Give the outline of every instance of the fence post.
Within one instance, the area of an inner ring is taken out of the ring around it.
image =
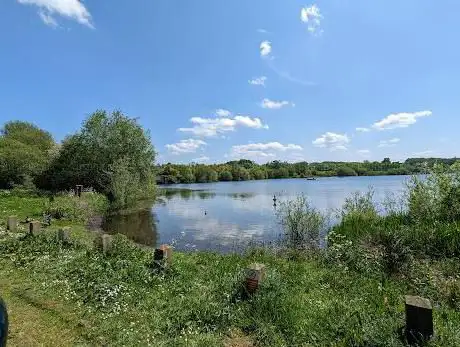
[[[29,231],[30,235],[35,236],[40,232],[41,223],[38,221],[31,221],[29,224]]]
[[[112,235],[107,234],[103,234],[101,238],[102,242],[102,246],[103,254],[106,255],[110,253],[112,249],[112,243],[113,239]]]
[[[163,269],[167,269],[171,267],[172,263],[172,248],[168,245],[161,245],[160,248],[154,250],[154,265],[158,268]]]
[[[17,230],[17,216],[9,216],[7,220],[7,231],[14,232],[18,231]]]
[[[71,228],[69,227],[65,227],[60,229],[57,231],[57,238],[58,242],[65,243],[70,243],[70,234]]]
[[[246,276],[245,285],[246,291],[250,294],[254,294],[257,290],[260,284],[263,280],[265,276],[265,270],[266,268],[264,264],[253,263],[246,270]]]
[[[406,338],[410,344],[428,341],[432,337],[434,332],[433,323],[432,306],[430,300],[417,296],[405,296],[406,327]]]

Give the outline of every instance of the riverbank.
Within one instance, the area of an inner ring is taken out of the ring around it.
[[[457,249],[452,249],[452,254],[437,255],[420,250],[422,242],[413,245],[389,238],[386,244],[372,235],[379,235],[379,228],[387,229],[388,225],[407,227],[403,222],[375,215],[365,197],[359,196],[347,201],[343,222],[330,237],[328,250],[300,250],[281,248],[252,249],[241,255],[222,255],[208,252],[174,253],[171,270],[163,273],[151,271],[152,251],[135,246],[122,236],[115,237],[112,250],[107,256],[93,247],[95,234],[86,232],[84,220],[63,220],[54,223],[38,236],[22,240],[2,232],[0,246],[0,292],[7,302],[11,316],[9,346],[53,345],[58,346],[84,345],[212,346],[288,346],[303,345],[326,346],[405,346],[399,332],[405,323],[404,295],[418,295],[431,299],[436,335],[430,346],[460,346],[460,268]],[[21,219],[28,216],[39,217],[47,198],[33,197],[1,197],[0,202],[0,221],[3,228],[6,216],[16,214]],[[246,301],[240,296],[245,267],[254,262],[265,263],[268,274],[257,294]],[[71,226],[71,243],[64,245],[56,241],[55,230],[64,225]],[[447,233],[431,233],[431,240],[444,239],[436,248],[447,247],[455,235],[454,224]],[[73,207],[80,199],[68,196],[60,198]],[[400,232],[395,236],[409,235],[419,227],[415,226],[404,234]],[[313,211],[303,207],[301,216],[306,216]],[[83,201],[99,201],[85,195]],[[366,230],[365,237],[357,230]],[[303,230],[311,234],[311,227]]]

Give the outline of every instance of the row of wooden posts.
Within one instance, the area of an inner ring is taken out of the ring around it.
[[[416,296],[405,296],[405,302],[406,324],[405,333],[407,338],[410,343],[417,343],[421,341],[430,339],[434,333],[432,307],[431,302],[427,299]],[[265,277],[266,269],[265,265],[256,263],[251,265],[246,269],[244,286],[248,294],[252,295],[256,293]],[[163,245],[154,250],[154,266],[160,270],[166,270],[172,267],[172,248],[168,245]],[[109,254],[112,249],[112,235],[102,234],[95,241],[98,248],[102,249],[104,254]],[[58,230],[56,235],[58,240],[64,243],[70,243],[70,227],[65,227]],[[31,221],[29,224],[29,232],[32,236],[37,235],[40,231],[40,221]],[[17,216],[10,216],[7,220],[7,230],[13,232],[17,230]]]

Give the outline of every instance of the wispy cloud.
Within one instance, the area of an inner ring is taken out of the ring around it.
[[[435,154],[436,152],[433,150],[424,150],[426,151],[422,151],[413,153],[413,156],[418,157],[422,157],[431,156]]]
[[[389,147],[393,147],[400,142],[400,139],[398,138],[394,138],[389,140],[384,140],[380,141],[379,145],[377,146],[380,148]]]
[[[286,106],[292,105],[290,106],[294,107],[296,105],[288,101],[276,101],[265,98],[265,99],[262,100],[261,104],[260,104],[262,108],[269,109],[280,109]]]
[[[165,147],[173,154],[177,155],[187,153],[194,153],[201,147],[207,145],[207,143],[201,140],[195,139],[187,139],[185,140],[181,140],[180,142],[172,144],[167,144]]]
[[[200,156],[200,157],[193,159],[192,158],[192,162],[198,163],[207,162],[211,159],[207,156]]]
[[[355,130],[358,132],[369,132],[370,130],[369,128],[359,127],[358,126]]]
[[[258,33],[265,34],[270,34],[270,32],[264,29],[261,28],[257,30]]]
[[[347,145],[349,144],[350,140],[346,134],[339,134],[331,132],[327,132],[318,138],[312,142],[313,145],[320,148],[327,148],[333,151],[338,150],[347,150]]]
[[[278,142],[271,142],[267,143],[255,143],[243,145],[238,145],[232,146],[230,156],[236,158],[246,158],[255,159],[272,158],[276,157],[277,153],[281,152],[296,151],[300,151],[303,149],[300,145],[290,144],[284,145]]]
[[[192,134],[199,137],[214,137],[222,133],[235,131],[239,127],[243,127],[255,129],[268,129],[268,125],[263,124],[259,118],[250,118],[252,117],[238,115],[233,118],[227,118],[223,117],[219,118],[211,118],[191,117],[190,122],[195,125],[190,128],[179,128],[178,131]]]
[[[369,156],[371,153],[371,151],[367,149],[362,149],[360,150],[359,150],[356,152],[360,155],[365,156]]]
[[[316,83],[311,81],[302,79],[294,76],[289,72],[285,70],[278,68],[275,63],[274,59],[269,59],[271,60],[267,60],[268,66],[271,70],[275,72],[278,76],[291,82],[305,86],[311,87],[312,86],[316,86]]]
[[[391,114],[386,117],[380,121],[373,124],[372,128],[379,130],[385,130],[399,128],[405,128],[416,123],[418,118],[427,117],[432,115],[432,111],[427,110],[423,111],[409,113],[405,112],[401,113]]]
[[[218,109],[215,111],[215,115],[218,117],[229,117],[233,114],[228,110],[224,109]]]
[[[81,1],[77,0],[17,0],[20,4],[37,6],[39,9],[38,13],[43,22],[48,25],[53,27],[57,27],[57,22],[53,16],[56,15],[68,18],[76,21],[81,24],[91,28],[94,28],[91,15]]]
[[[321,21],[323,17],[321,14],[320,8],[315,4],[312,5],[307,7],[302,8],[301,11],[300,18],[302,22],[307,24],[307,28],[309,32],[315,35],[320,35],[323,31],[321,28]]]
[[[261,86],[265,87],[265,83],[267,79],[267,77],[265,76],[260,76],[262,77],[257,77],[252,79],[247,82],[252,85]]]

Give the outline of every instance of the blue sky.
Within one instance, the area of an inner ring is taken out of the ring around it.
[[[30,121],[50,131],[58,141],[79,129],[83,120],[96,109],[120,109],[149,129],[161,162],[218,162],[242,158],[263,162],[276,159],[293,161],[352,160],[381,160],[386,156],[398,161],[413,156],[457,156],[458,151],[460,58],[459,1],[397,0],[325,0],[316,2],[268,0],[198,0],[194,1],[154,0],[115,1],[77,0],[2,0],[0,6],[1,79],[0,123],[13,119]]]

